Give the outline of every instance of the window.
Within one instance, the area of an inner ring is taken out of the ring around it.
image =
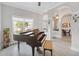
[[[33,19],[22,18],[18,18],[14,17],[12,18],[13,22],[13,33],[19,34],[21,32],[26,32],[24,31],[29,30],[33,28]]]

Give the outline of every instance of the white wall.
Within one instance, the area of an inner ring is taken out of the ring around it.
[[[39,28],[41,30],[42,25],[40,24],[42,24],[41,21],[42,20],[40,15],[32,12],[20,9],[8,6],[4,5],[0,5],[2,6],[2,22],[1,20],[2,26],[3,28],[7,27],[10,28],[10,38],[11,42],[15,40],[12,39],[13,36],[11,35],[13,34],[12,31],[12,16],[19,17],[27,18],[31,18],[34,19],[34,26],[35,28]]]
[[[79,19],[77,19],[78,20],[76,23],[74,21],[72,21],[72,19],[71,19],[71,26],[73,26],[71,27],[71,48],[72,50],[77,51],[79,52]],[[79,8],[78,4],[79,5],[79,3],[67,3],[67,5],[69,9],[69,12],[66,12],[67,9],[61,10],[61,12],[59,13],[61,17],[60,18],[61,21],[61,18],[64,15],[69,13],[71,14],[74,13],[75,11],[78,11],[78,12],[76,12],[78,15],[79,16],[79,11],[78,10],[79,10],[78,8]],[[51,18],[55,12],[58,12],[56,11],[58,7],[59,8],[63,6],[66,5],[65,3],[64,5],[61,5],[53,9],[52,9],[46,13],[45,14],[48,14]],[[51,34],[54,35],[54,33]],[[60,36],[60,34],[58,36]],[[58,11],[59,11],[59,10]],[[65,10],[65,11],[64,10]],[[72,12],[73,11],[73,12]],[[56,34],[56,33],[55,33]],[[57,33],[58,34],[58,33]],[[55,36],[56,36],[56,35]]]
[[[43,15],[42,28],[45,33],[47,36],[47,40],[50,40],[51,39],[51,35],[50,26],[51,28],[50,20],[48,14],[44,14],[46,15]]]
[[[61,39],[62,37],[62,31],[61,33],[62,29],[61,31],[62,28],[61,27],[62,23],[61,25],[62,19],[62,17],[65,15],[71,14],[72,12],[71,8],[69,6],[63,5],[61,5],[55,8],[50,10],[46,13],[44,14],[48,14],[51,20],[50,19],[51,25],[51,37],[55,37]],[[53,24],[54,26],[53,17],[57,16],[56,15],[60,16],[59,17],[58,23],[57,26],[59,30],[60,31],[55,31],[53,30],[54,28]]]
[[[77,19],[77,22],[72,21],[72,24],[71,35],[72,33],[71,42],[72,40],[71,45],[71,49],[79,52],[79,19]],[[77,13],[79,17],[79,12],[77,12]]]
[[[1,37],[2,39],[2,35],[1,32],[2,34],[1,22],[1,4],[0,6],[0,50],[1,48],[1,44],[2,42]]]

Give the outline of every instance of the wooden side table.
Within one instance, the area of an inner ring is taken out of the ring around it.
[[[44,45],[43,43],[44,53],[44,57],[45,55],[45,51],[48,50],[51,52],[51,56],[52,56],[52,52],[53,48],[52,43],[50,40],[45,40]]]

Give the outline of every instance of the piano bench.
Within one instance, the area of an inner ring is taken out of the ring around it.
[[[42,47],[43,47],[44,51],[44,57],[45,55],[45,51],[47,50],[51,52],[51,57],[52,55],[52,49],[53,51],[52,41],[48,40],[45,40]]]

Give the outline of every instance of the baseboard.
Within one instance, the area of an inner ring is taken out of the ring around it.
[[[73,47],[71,47],[71,49],[77,52],[79,52],[79,49],[77,49]]]

